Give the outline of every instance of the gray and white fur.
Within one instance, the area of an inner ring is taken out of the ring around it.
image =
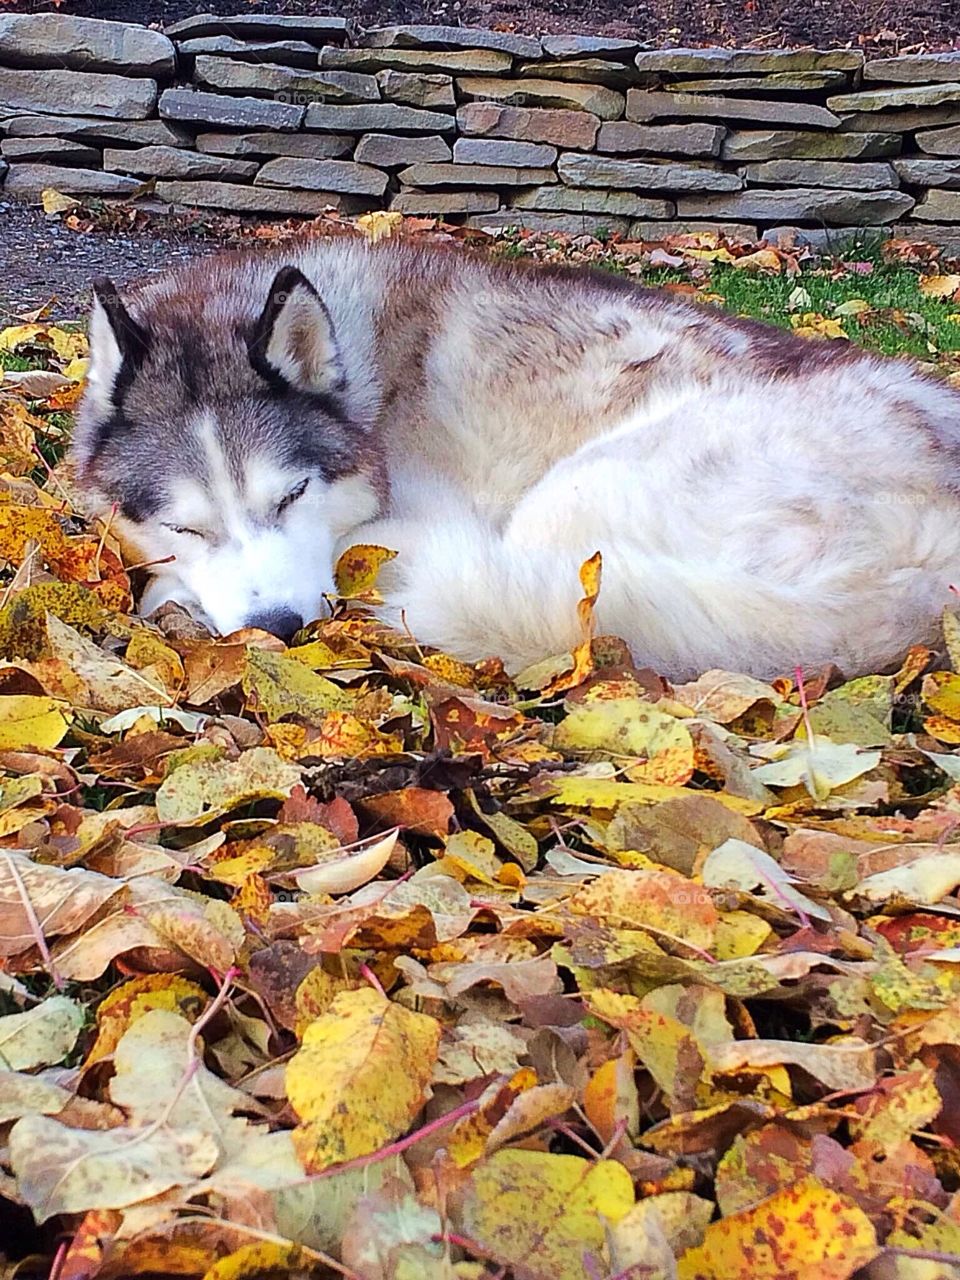
[[[337,552],[356,542],[377,542],[400,552],[385,572],[386,616],[405,623],[419,640],[470,660],[498,653],[513,670],[577,643],[578,566],[598,549],[604,557],[597,627],[626,638],[637,660],[679,679],[716,666],[763,676],[834,661],[848,674],[881,669],[913,643],[930,640],[960,568],[960,394],[901,362],[873,357],[844,344],[811,342],[600,274],[492,262],[454,249],[339,237],[205,259],[121,296],[100,281],[91,325],[92,365],[74,447],[81,482],[100,516],[117,509],[115,527],[145,560],[159,561],[142,602],[144,612],[175,599],[223,633],[253,623],[285,635],[323,613]]]

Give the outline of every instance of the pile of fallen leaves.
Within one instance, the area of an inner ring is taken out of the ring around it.
[[[51,470],[83,372],[83,338],[32,319],[0,334],[0,346],[34,367],[0,383],[0,1275],[37,1278],[342,1276],[373,1280],[941,1280],[960,1271],[960,622],[945,617],[946,655],[916,647],[898,672],[845,682],[835,670],[788,674],[770,684],[718,670],[679,687],[636,665],[620,640],[592,635],[593,606],[603,587],[599,556],[583,565],[582,644],[511,678],[495,659],[470,667],[376,621],[376,572],[390,551],[362,546],[342,558],[330,614],[286,646],[259,630],[213,639],[172,605],[150,624],[132,615],[131,578],[107,529],[89,527],[73,513],[67,476]]]

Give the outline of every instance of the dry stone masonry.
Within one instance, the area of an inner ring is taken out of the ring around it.
[[[788,226],[822,241],[860,229],[930,238],[960,248],[960,51],[867,61],[855,50],[642,49],[630,40],[584,36],[534,36],[446,26],[392,26],[360,32],[337,16],[198,15],[159,31],[135,25],[49,13],[0,15],[0,172],[5,194],[36,201],[47,187],[69,194],[127,198],[145,189],[175,205],[281,216],[388,209],[467,223],[649,238],[704,226],[724,227],[752,237]]]

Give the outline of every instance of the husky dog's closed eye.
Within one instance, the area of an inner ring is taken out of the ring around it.
[[[850,674],[889,664],[912,643],[930,638],[960,563],[960,395],[911,369],[837,344],[811,343],[590,272],[521,269],[448,250],[339,238],[202,261],[120,297],[108,282],[98,283],[91,327],[92,366],[74,448],[81,480],[101,515],[115,508],[122,535],[157,567],[141,608],[176,599],[222,632],[255,623],[286,637],[321,613],[337,553],[353,542],[378,542],[400,551],[388,580],[387,614],[405,620],[418,639],[468,659],[499,653],[513,669],[577,642],[578,565],[598,549],[604,555],[598,625],[627,639],[637,659],[677,678],[717,666],[764,675],[834,660]]]

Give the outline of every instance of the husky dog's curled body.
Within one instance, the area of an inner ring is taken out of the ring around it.
[[[386,612],[424,642],[469,660],[500,654],[512,670],[577,643],[578,567],[598,549],[604,558],[597,627],[627,639],[637,661],[678,679],[716,666],[761,675],[834,661],[849,675],[888,665],[912,643],[929,639],[960,570],[960,395],[904,364],[867,355],[844,344],[811,342],[600,274],[497,263],[452,249],[340,237],[203,260],[118,297],[106,281],[98,283],[91,327],[92,365],[74,448],[81,482],[102,515],[113,508],[122,536],[157,566],[142,608],[175,599],[222,632],[255,623],[284,635],[321,614],[338,551],[356,542],[379,543],[400,552],[385,571]]]

